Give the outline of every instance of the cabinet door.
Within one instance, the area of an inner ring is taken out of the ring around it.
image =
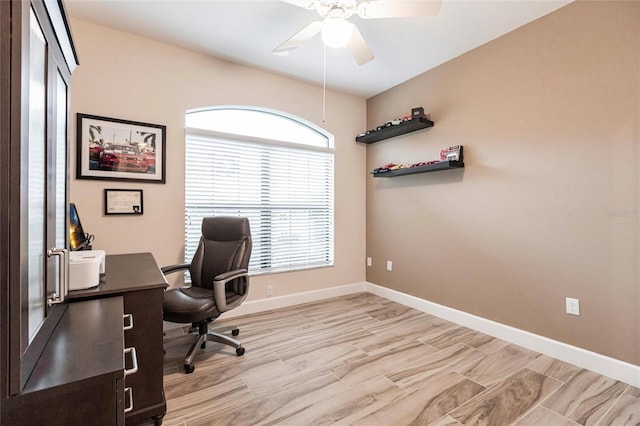
[[[13,181],[10,212],[11,240],[9,282],[10,318],[10,393],[15,394],[21,390],[61,312],[57,306],[47,304],[49,298],[62,294],[61,279],[66,259],[50,255],[52,249],[67,249],[68,176],[69,104],[68,82],[71,76],[59,46],[49,11],[43,2],[11,2],[12,21],[17,24],[12,31],[11,60],[12,94],[11,101],[11,144],[18,156],[9,166]]]
[[[32,342],[48,313],[47,299],[52,293],[61,293],[60,270],[61,264],[59,260],[48,255],[51,249],[64,249],[67,245],[66,219],[67,215],[67,85],[56,65],[34,9],[29,10],[29,61],[26,65],[29,77],[27,88],[29,102],[24,108],[24,116],[28,122],[28,129],[21,139],[21,179],[22,183],[21,225],[25,264],[23,271],[23,306],[27,307],[27,322],[22,339],[27,345]]]

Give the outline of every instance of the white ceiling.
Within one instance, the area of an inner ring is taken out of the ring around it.
[[[314,10],[307,10],[276,0],[125,0],[65,0],[68,13],[72,17],[90,21],[116,29],[140,35],[238,63],[270,71],[321,85],[323,81],[323,46],[319,35],[287,56],[275,56],[271,51],[310,22],[320,18]],[[359,67],[346,49],[326,49],[326,83],[329,87],[368,98],[394,86],[553,11],[574,0],[444,0],[439,14],[433,17],[363,20],[356,16],[349,19],[357,25],[376,58]]]

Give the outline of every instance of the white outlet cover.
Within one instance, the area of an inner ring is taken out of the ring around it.
[[[392,271],[392,261],[387,261],[387,269],[388,271]]]
[[[567,297],[566,300],[566,313],[568,314],[580,316],[580,310],[579,299],[571,298]]]

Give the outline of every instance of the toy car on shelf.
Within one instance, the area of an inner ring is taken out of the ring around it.
[[[395,170],[399,168],[399,166],[393,163],[388,163],[390,164],[387,164],[378,168],[375,168],[373,171],[374,174],[387,172],[393,170]]]
[[[462,161],[462,145],[456,145],[446,148],[442,149],[440,152],[440,161]]]

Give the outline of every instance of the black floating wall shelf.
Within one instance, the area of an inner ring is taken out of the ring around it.
[[[454,169],[464,168],[464,161],[442,161],[437,163],[420,166],[399,169],[376,173],[372,173],[373,177],[395,177],[399,176],[423,173]]]
[[[417,117],[410,120],[399,123],[401,124],[387,126],[381,129],[361,136],[357,136],[355,140],[358,142],[369,144],[394,137],[413,132],[434,126],[434,122],[424,117]]]

